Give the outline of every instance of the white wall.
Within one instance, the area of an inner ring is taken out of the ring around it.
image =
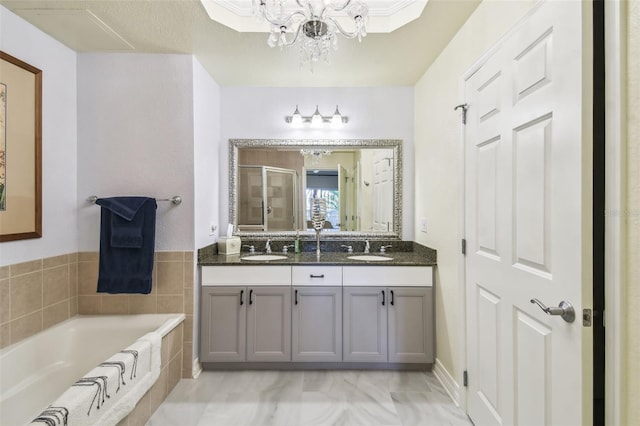
[[[0,5],[0,50],[43,70],[42,147],[42,200],[43,238],[0,243],[0,266],[68,253],[77,251],[77,237],[76,180],[77,160],[76,53],[34,27],[5,8]]]
[[[225,229],[228,221],[228,139],[241,138],[276,139],[402,139],[404,159],[403,202],[403,239],[409,240],[413,239],[414,145],[414,135],[413,87],[335,88],[276,88],[254,87],[223,87],[222,92],[221,116],[222,128],[220,151],[220,223]],[[331,115],[338,104],[342,114],[349,117],[349,123],[341,129],[323,129],[319,130],[303,129],[291,129],[283,118],[293,113],[296,103],[304,116],[313,114],[317,103],[322,115]]]
[[[454,111],[454,107],[462,102],[460,88],[461,77],[465,71],[530,9],[536,0],[518,1],[506,1],[491,0],[482,2],[416,85],[415,90],[415,156],[416,160],[415,225],[415,240],[438,250],[436,312],[437,359],[459,384],[461,380],[463,366],[459,331],[463,325],[460,320],[464,310],[460,303],[458,264],[460,253],[458,226],[461,213],[459,180],[461,164],[460,150],[460,111]],[[427,219],[427,234],[420,232],[420,218]]]
[[[216,230],[215,235],[209,235],[212,224],[218,227],[219,219],[218,213],[219,197],[219,187],[218,162],[220,139],[220,88],[194,56],[193,62],[194,148],[193,146],[195,190],[195,230],[195,248],[202,248],[215,242],[219,234]]]
[[[140,195],[161,198],[179,195],[185,200],[178,207],[166,202],[158,203],[156,231],[156,250],[194,250],[194,153],[193,86],[192,57],[187,55],[82,53],[78,55],[78,169],[79,251],[96,251],[99,246],[99,228],[100,208],[85,201],[88,196]]]

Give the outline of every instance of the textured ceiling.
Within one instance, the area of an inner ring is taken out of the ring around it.
[[[419,18],[389,34],[370,34],[360,43],[355,40],[339,39],[339,50],[332,53],[332,64],[319,63],[313,72],[299,66],[298,53],[295,47],[281,51],[267,47],[265,33],[239,33],[211,20],[199,0],[102,0],[96,1],[74,0],[0,0],[1,4],[77,51],[113,51],[194,54],[216,81],[223,86],[335,87],[394,86],[414,85],[478,5],[481,0],[430,0]],[[63,8],[76,18],[85,15],[89,21],[71,25],[75,21],[61,18]],[[104,42],[94,47],[86,45],[93,37]],[[117,43],[113,46],[104,43],[105,36],[104,32]],[[117,47],[118,43],[126,48]]]

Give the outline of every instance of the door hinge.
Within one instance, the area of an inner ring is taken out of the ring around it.
[[[592,325],[592,317],[593,315],[592,310],[587,308],[588,309],[583,309],[583,316],[582,314],[583,322],[583,327],[591,327]]]
[[[461,242],[461,251],[463,255],[466,255],[466,239],[462,239]]]
[[[464,387],[468,387],[468,372],[465,370],[463,373],[463,385]]]

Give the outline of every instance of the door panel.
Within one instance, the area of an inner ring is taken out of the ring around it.
[[[388,316],[388,340],[389,362],[408,363],[434,363],[433,340],[433,331],[432,288],[414,288],[394,287],[387,289],[389,295]]]
[[[581,24],[590,9],[587,3],[547,1],[536,4],[528,17],[506,36],[465,80],[465,97],[469,106],[465,131],[465,232],[469,249],[466,259],[468,412],[474,423],[485,425],[520,424],[590,424],[590,410],[583,410],[583,401],[591,401],[591,381],[581,372],[591,371],[590,348],[590,329],[583,329],[580,320],[568,324],[559,316],[547,315],[529,300],[536,297],[549,306],[557,306],[562,299],[572,303],[577,313],[590,304],[591,243],[590,226],[591,198],[591,142],[590,129],[590,93],[583,92],[583,87],[591,87],[590,72],[583,70],[583,53],[590,36]]]
[[[343,320],[344,324],[343,333],[343,360],[350,362],[387,362],[387,313],[386,304],[388,300],[385,288],[377,287],[343,287]],[[382,305],[382,292],[385,292],[385,305]]]
[[[291,292],[290,287],[250,287],[248,296],[247,319],[247,361],[291,361]]]
[[[204,362],[229,361],[245,361],[246,321],[246,291],[244,287],[203,287],[202,294],[202,314],[201,318],[202,336],[200,359]]]
[[[294,301],[292,315],[292,360],[308,362],[340,362],[342,358],[342,287],[296,287],[293,289],[294,295]]]

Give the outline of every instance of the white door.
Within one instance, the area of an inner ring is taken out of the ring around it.
[[[374,170],[372,196],[373,210],[373,231],[391,231],[393,224],[393,211],[394,207],[393,198],[393,154],[391,150],[376,150],[374,157]]]
[[[465,135],[465,233],[467,241],[466,272],[467,322],[468,414],[476,425],[582,425],[591,423],[591,329],[582,326],[582,308],[591,306],[591,181],[590,94],[589,53],[583,51],[582,1],[549,1],[541,4],[497,45],[481,64],[465,78],[465,98],[469,105]],[[535,297],[548,306],[557,306],[562,299],[575,307],[576,319],[571,324],[559,316],[546,315],[539,307],[530,302]],[[584,39],[590,44],[590,32]]]
[[[348,177],[346,169],[342,165],[338,165],[338,180],[339,202],[339,223],[335,225],[339,225],[339,230],[344,231],[349,230],[350,223],[349,222],[348,194]]]

